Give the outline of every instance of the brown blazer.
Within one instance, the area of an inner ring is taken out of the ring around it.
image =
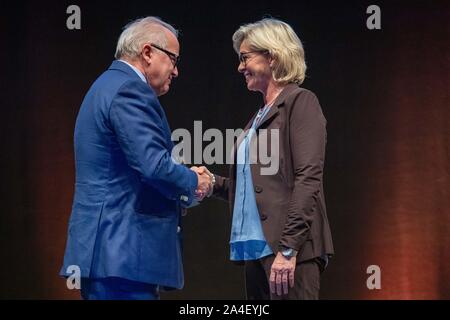
[[[256,139],[270,139],[270,129],[279,129],[279,171],[273,175],[261,175],[261,168],[269,165],[262,165],[258,159],[256,164],[251,164],[251,170],[257,205],[265,238],[275,255],[279,251],[281,246],[292,248],[299,251],[297,258],[299,263],[326,254],[330,256],[334,253],[331,234],[326,212],[323,185],[323,174],[326,140],[326,122],[317,98],[314,93],[295,84],[288,84],[276,99],[271,108],[259,125]],[[229,201],[231,213],[234,207],[235,191],[236,165],[230,164],[229,179],[216,175],[216,183],[214,187],[214,196]],[[232,153],[236,164],[236,152],[239,138]],[[259,129],[267,129],[268,135],[260,135]],[[255,115],[246,126],[245,130],[251,127]],[[270,143],[268,149],[268,155],[272,156]]]

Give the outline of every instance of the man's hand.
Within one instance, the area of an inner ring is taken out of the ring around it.
[[[196,192],[196,199],[197,201],[201,201],[203,200],[205,196],[209,195],[212,191],[213,186],[212,183],[212,175],[207,168],[203,166],[199,167],[193,166],[190,169],[197,173],[198,181],[198,186]]]
[[[287,258],[283,256],[279,251],[272,265],[271,270],[269,282],[271,292],[280,296],[288,293],[288,282],[291,289],[294,285],[294,277],[296,265],[296,257]]]

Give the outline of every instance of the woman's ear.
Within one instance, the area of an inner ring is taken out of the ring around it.
[[[269,64],[270,68],[273,68],[275,63],[275,59],[274,58],[272,55],[269,55]]]

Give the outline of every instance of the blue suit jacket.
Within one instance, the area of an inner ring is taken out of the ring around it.
[[[153,90],[125,63],[116,61],[95,81],[83,101],[76,122],[74,137],[75,149],[76,179],[72,212],[69,223],[67,243],[61,275],[68,276],[67,269],[70,265],[80,266],[82,278],[118,277],[175,288],[182,288],[183,280],[179,227],[181,208],[192,202],[197,184],[196,174],[189,169],[172,161],[171,152],[173,146],[170,129],[164,112]]]

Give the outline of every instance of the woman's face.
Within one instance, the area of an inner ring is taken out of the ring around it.
[[[270,66],[271,61],[270,57],[267,52],[261,51],[256,51],[251,49],[247,43],[243,41],[240,47],[240,63],[238,67],[238,71],[244,75],[247,84],[247,88],[252,91],[259,91],[265,94],[270,81],[272,78],[272,74]]]

